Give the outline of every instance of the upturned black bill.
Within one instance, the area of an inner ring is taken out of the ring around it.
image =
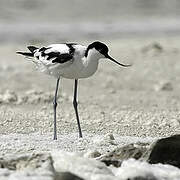
[[[107,54],[105,57],[109,59],[115,63],[121,66],[126,67],[133,66],[130,64],[123,64],[117,61],[111,57]]]

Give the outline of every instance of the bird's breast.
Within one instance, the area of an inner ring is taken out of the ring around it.
[[[62,69],[61,69],[60,73],[61,71],[61,76],[65,78],[72,79],[74,79],[87,78],[91,76],[96,72],[98,65],[98,61],[90,62],[85,61],[87,60],[81,59],[76,59],[71,65]]]
[[[82,69],[82,73],[81,71],[83,77],[81,78],[86,78],[91,76],[97,71],[98,65],[98,61],[94,60],[95,61],[91,61],[85,60],[84,63],[84,68]]]

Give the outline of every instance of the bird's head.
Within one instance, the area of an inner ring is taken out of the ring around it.
[[[88,46],[86,53],[86,57],[88,54],[89,53],[93,54],[97,56],[98,56],[99,60],[101,58],[106,58],[121,66],[127,67],[132,65],[127,65],[120,63],[114,59],[108,54],[109,50],[107,46],[105,44],[98,41],[96,41],[94,42]]]

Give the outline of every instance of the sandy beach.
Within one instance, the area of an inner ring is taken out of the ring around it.
[[[90,78],[80,80],[78,100],[79,104],[79,112],[83,135],[83,139],[78,139],[78,131],[72,103],[73,80],[62,79],[59,95],[57,115],[58,140],[53,142],[53,113],[52,102],[56,80],[52,77],[39,73],[32,64],[14,53],[19,49],[24,50],[23,44],[1,44],[0,49],[2,55],[0,77],[1,88],[0,99],[0,130],[1,138],[0,153],[2,157],[12,154],[36,153],[37,152],[52,153],[58,151],[75,153],[77,158],[79,153],[84,156],[90,152],[99,152],[103,154],[113,150],[118,147],[132,143],[141,142],[150,144],[159,138],[168,136],[180,133],[180,110],[179,78],[180,38],[177,36],[168,38],[156,37],[146,38],[144,37],[114,40],[110,42],[106,42],[110,47],[110,54],[121,62],[134,64],[128,68],[120,68],[114,64],[104,59],[101,60],[98,70],[95,75]],[[68,169],[66,169],[76,174],[82,176],[78,172]],[[112,134],[116,140],[108,139]],[[101,175],[98,179],[105,179]],[[145,168],[147,165],[141,165]],[[170,180],[173,177],[169,175]]]
[[[0,50],[1,54],[0,63],[0,133],[1,137],[0,150],[1,160],[8,155],[21,155],[29,153],[50,153],[52,157],[45,154],[45,158],[49,159],[58,172],[60,159],[64,157],[68,167],[66,170],[81,176],[78,170],[68,169],[71,159],[69,153],[73,153],[72,157],[83,164],[85,160],[81,159],[96,151],[103,155],[119,147],[139,142],[150,144],[160,138],[180,133],[180,60],[180,37],[179,8],[180,4],[177,0],[170,3],[161,0],[136,3],[130,0],[122,2],[117,2],[101,0],[94,7],[94,1],[86,2],[81,0],[61,1],[61,7],[58,0],[51,4],[47,1],[21,1],[17,0],[9,3],[5,1],[0,1]],[[74,42],[86,45],[98,39],[108,45],[112,57],[125,64],[133,64],[127,68],[119,67],[106,59],[100,60],[98,71],[91,78],[79,80],[78,92],[79,114],[83,134],[83,138],[78,138],[78,130],[72,102],[74,80],[61,79],[60,85],[57,112],[57,122],[58,140],[53,142],[53,107],[52,102],[55,89],[56,79],[38,72],[32,63],[15,53],[18,51],[26,51],[26,46],[33,45],[40,47],[54,43],[69,42]],[[154,175],[162,168],[166,173],[170,172],[172,167],[167,167],[168,171],[165,170],[166,166],[145,164],[134,160],[125,161],[123,167],[118,169],[109,168],[90,159],[95,163],[96,169],[106,169],[109,173],[110,180],[116,178],[121,180],[123,168],[131,164],[147,169],[152,166]],[[179,169],[172,169],[173,175],[169,173],[168,179],[178,180],[179,175]],[[84,173],[83,178],[91,180],[105,180],[109,177],[90,177]],[[0,170],[0,177],[5,172],[3,166]],[[56,162],[56,151],[58,157],[59,162]],[[16,180],[12,177],[7,180]]]
[[[85,80],[80,80],[79,93],[79,110],[82,127],[84,133],[99,134],[113,133],[121,136],[158,137],[171,135],[179,132],[179,115],[180,97],[178,92],[179,86],[179,49],[180,39],[177,37],[165,38],[144,38],[134,39],[112,40],[109,44],[112,56],[124,63],[131,63],[134,65],[129,68],[120,68],[104,59],[100,62],[98,72],[92,77]],[[52,101],[55,85],[55,79],[37,72],[32,64],[21,57],[15,54],[16,50],[25,49],[20,45],[13,44],[0,47],[2,53],[0,78],[1,88],[1,106],[0,111],[1,124],[0,133],[3,134],[15,133],[26,134],[38,132],[44,134],[52,132],[53,114]],[[73,80],[69,80],[63,79],[61,85],[59,93],[58,120],[58,133],[61,134],[77,133],[77,128],[72,103]],[[16,97],[11,99],[11,95]],[[159,50],[156,45],[160,46]]]

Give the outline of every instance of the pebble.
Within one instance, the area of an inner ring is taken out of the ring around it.
[[[163,52],[164,50],[164,49],[160,43],[158,42],[153,42],[145,46],[141,49],[142,53],[146,54],[155,55],[156,55]]]
[[[162,179],[171,180],[175,180],[180,179],[180,170],[176,167],[179,167],[179,149],[180,135],[176,135],[170,137],[161,139],[155,142],[151,145],[148,143],[134,143],[121,147],[117,147],[112,151],[103,155],[96,150],[90,150],[86,153],[78,153],[66,152],[58,150],[47,153],[38,152],[31,154],[16,153],[9,155],[2,155],[0,158],[0,179],[3,180],[70,180],[133,180],[158,180]],[[113,140],[114,138],[113,134],[109,133],[102,137]],[[157,165],[147,163],[158,163]],[[162,164],[171,164],[166,166]]]
[[[47,103],[52,103],[54,94],[53,92],[47,92],[32,90],[26,91],[24,95],[19,95],[14,92],[14,91],[9,90],[5,91],[5,92],[0,94],[0,103],[3,104],[17,104],[15,105],[24,104],[30,104]],[[62,96],[63,98],[67,98],[68,97]]]
[[[171,82],[169,81],[162,81],[160,82],[154,86],[154,90],[157,91],[172,91],[173,90],[173,86]]]
[[[103,162],[107,165],[113,164],[115,167],[119,167],[120,166],[122,161],[130,158],[139,159],[147,152],[149,144],[147,143],[133,143],[135,144],[131,144],[123,146],[118,147],[112,151],[104,155],[103,155],[98,158],[96,158],[102,162]]]
[[[115,139],[113,135],[114,134],[108,133],[103,136],[104,137],[99,138],[95,138],[93,141],[94,144],[99,145],[105,145],[109,144],[113,145],[117,145],[116,141],[115,143]]]
[[[101,153],[96,150],[92,151],[93,150],[91,150],[87,151],[84,155],[84,157],[91,158],[96,158],[101,156]]]
[[[53,162],[51,157],[50,154],[41,153],[38,153],[34,154],[28,154],[14,155],[16,154],[0,157],[0,179],[3,180],[16,180],[14,179],[23,180],[32,180],[30,179],[37,180],[54,180],[55,174],[54,176],[54,171]]]
[[[18,99],[18,98],[15,92],[8,90],[7,91],[6,90],[4,94],[0,94],[0,103],[13,103],[17,101]]]

